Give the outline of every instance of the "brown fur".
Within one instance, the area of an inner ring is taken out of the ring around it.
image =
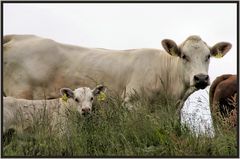
[[[231,76],[231,74],[224,74],[226,75],[222,75],[216,78],[211,85],[209,93],[210,97],[209,100],[210,98],[210,105],[212,105],[213,96],[216,88],[220,82],[223,82],[221,81],[225,80]]]
[[[237,115],[238,117],[237,109],[233,109],[235,110],[231,111],[229,118],[229,121],[232,127],[236,127],[237,125]]]
[[[237,91],[237,79],[236,75],[225,74],[216,78],[210,88],[210,103],[212,111],[215,112],[218,110],[219,110],[222,115],[225,116],[229,116],[230,112],[234,110],[235,108],[229,101],[229,99],[231,99]]]

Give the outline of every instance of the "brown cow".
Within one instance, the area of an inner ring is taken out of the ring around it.
[[[218,110],[219,110],[222,116],[226,117],[233,111],[235,107],[230,101],[235,95],[237,92],[237,75],[225,74],[216,78],[213,82],[210,88],[210,104],[212,108],[212,111],[215,112]]]

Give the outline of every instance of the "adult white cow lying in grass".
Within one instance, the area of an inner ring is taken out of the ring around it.
[[[63,88],[59,91],[63,97],[58,99],[46,100],[34,100],[18,99],[11,97],[3,97],[3,133],[7,132],[10,128],[20,132],[30,127],[34,124],[34,120],[40,118],[44,118],[44,115],[52,119],[51,124],[54,129],[57,125],[61,126],[58,128],[64,128],[65,123],[67,118],[67,113],[70,111],[77,112],[84,115],[90,113],[92,109],[93,99],[102,92],[105,91],[105,86],[99,85],[92,90],[88,87],[84,87],[78,88],[73,91],[68,88]]]
[[[3,48],[4,52],[3,59],[3,78],[4,90],[7,96],[19,97],[29,99],[42,99],[44,95],[49,99],[58,97],[56,90],[63,87],[77,87],[78,85],[92,87],[98,83],[102,83],[114,92],[120,95],[128,102],[131,94],[135,91],[140,94],[142,92],[151,98],[155,93],[162,92],[178,100],[179,99],[183,102],[188,96],[196,90],[205,88],[209,83],[208,69],[211,56],[223,57],[231,48],[231,44],[226,42],[217,43],[213,47],[209,47],[199,36],[190,36],[184,42],[178,46],[173,40],[166,39],[161,42],[165,52],[158,49],[149,49],[145,48],[141,49],[123,50],[110,50],[98,48],[90,48],[68,45],[59,43],[52,40],[30,35],[8,35],[3,37]],[[68,78],[70,75],[72,78]]]

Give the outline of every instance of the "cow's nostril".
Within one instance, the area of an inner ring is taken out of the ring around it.
[[[196,75],[195,74],[194,79],[195,81],[199,81],[199,77]]]
[[[209,76],[207,75],[206,74],[205,81],[208,81],[209,80]]]
[[[195,75],[194,78],[194,79],[196,83],[201,82],[207,82],[209,80],[209,76],[207,75],[201,74],[197,74],[199,75]]]
[[[82,112],[86,113],[90,112],[90,108],[82,108]]]

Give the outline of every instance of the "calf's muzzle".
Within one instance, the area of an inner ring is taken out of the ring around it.
[[[85,115],[89,114],[91,110],[90,108],[82,108],[82,114]]]

